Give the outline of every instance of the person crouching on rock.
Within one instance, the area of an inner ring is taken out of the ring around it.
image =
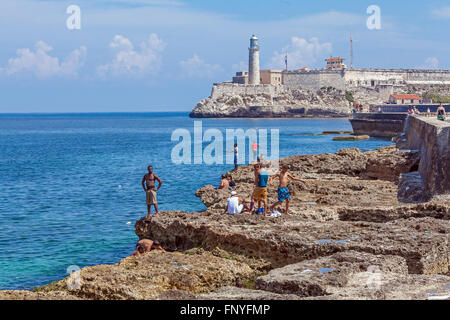
[[[236,187],[236,184],[231,175],[229,175],[227,176],[229,183],[229,187],[232,188]]]
[[[287,166],[282,166],[281,170],[277,175],[270,177],[269,181],[269,185],[273,179],[279,178],[278,197],[278,202],[274,203],[271,207],[271,211],[273,211],[275,207],[276,207],[284,202],[286,202],[286,215],[291,215],[289,214],[290,192],[288,187],[289,179],[290,179],[304,183],[307,183],[303,180],[295,177],[291,175],[288,171],[288,170]]]
[[[230,183],[228,178],[224,173],[221,177],[221,182],[219,187],[217,188],[219,189],[223,189],[228,190],[230,186]]]
[[[161,247],[160,243],[156,240],[155,241],[147,239],[142,239],[137,242],[136,247],[136,251],[132,252],[132,256],[135,256],[149,252],[153,249],[154,250],[159,250],[163,252],[165,252],[165,250]]]
[[[258,211],[261,207],[261,202],[264,202],[264,215],[267,215],[267,207],[268,203],[267,198],[268,193],[267,190],[267,185],[269,177],[268,172],[261,170],[261,164],[254,164],[254,171],[255,179],[254,186],[255,188],[252,196],[252,200],[250,210],[253,210],[254,204],[258,200]]]
[[[232,191],[231,193],[231,197],[227,199],[227,203],[225,211],[225,213],[230,215],[243,214],[251,214],[250,210],[249,209],[244,202],[244,200],[238,196],[236,191]]]

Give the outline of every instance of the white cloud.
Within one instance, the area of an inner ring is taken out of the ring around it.
[[[439,8],[432,11],[432,15],[436,18],[450,19],[450,6],[446,6],[446,7]]]
[[[429,57],[425,60],[425,64],[422,65],[417,68],[421,69],[437,69],[439,65],[439,61],[438,58],[434,57]]]
[[[184,4],[183,2],[171,0],[115,0],[112,4],[126,5],[131,6],[183,6]]]
[[[320,43],[318,38],[311,38],[309,41],[305,39],[293,36],[291,39],[291,44],[283,48],[281,52],[274,52],[273,56],[269,64],[269,68],[284,69],[285,67],[285,55],[288,54],[288,69],[298,69],[306,66],[310,66],[315,63],[320,59],[330,55],[332,51],[332,44],[327,42],[323,43]]]
[[[35,46],[35,52],[31,49],[27,48],[17,50],[17,57],[9,59],[7,67],[5,69],[7,74],[10,75],[26,72],[32,73],[39,78],[47,78],[55,76],[59,76],[76,77],[80,68],[83,66],[87,55],[87,48],[83,46],[71,52],[60,64],[59,57],[50,56],[48,53],[52,51],[52,47],[43,41],[38,41]]]
[[[121,35],[116,35],[109,46],[115,53],[113,60],[109,63],[98,67],[97,71],[100,76],[106,76],[108,73],[114,76],[125,75],[133,75],[140,76],[152,73],[157,73],[162,65],[162,59],[161,54],[164,50],[166,44],[159,38],[157,34],[152,33],[149,37],[147,41],[142,42],[139,47],[139,50],[135,49],[133,43],[128,39]]]
[[[216,64],[212,65],[207,63],[203,60],[196,54],[194,54],[193,57],[186,60],[180,61],[180,65],[184,75],[188,77],[195,78],[212,78],[219,73],[223,71],[223,70],[220,66]]]

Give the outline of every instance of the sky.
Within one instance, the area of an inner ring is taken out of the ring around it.
[[[349,62],[350,49],[349,40],[351,34],[354,41],[354,66],[358,68],[403,68],[450,69],[450,4],[448,0],[410,1],[323,0],[309,1],[279,0],[89,0],[0,0],[0,113],[126,112],[189,111],[202,99],[209,97],[214,82],[230,81],[235,72],[247,70],[249,39],[253,33],[258,36],[261,49],[261,69],[283,69],[284,57],[287,52],[289,69],[324,67],[324,59],[333,56],[343,56]],[[375,5],[380,9],[379,26],[372,28],[375,11],[367,9]],[[78,6],[80,14],[68,9],[72,5]]]

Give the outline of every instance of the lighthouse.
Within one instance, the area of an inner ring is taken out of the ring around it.
[[[249,73],[248,77],[249,84],[257,85],[260,84],[260,66],[259,62],[260,58],[260,52],[259,54],[260,49],[258,43],[258,38],[254,35],[250,38],[249,57]]]

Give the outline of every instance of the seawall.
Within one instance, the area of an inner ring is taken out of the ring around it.
[[[435,104],[406,104],[402,105],[390,104],[383,104],[370,106],[370,112],[377,112],[379,107],[380,109],[381,107],[382,112],[387,113],[401,113],[401,112],[405,113],[409,112],[407,111],[413,107],[415,107],[421,113],[426,113],[429,108],[431,113],[436,113],[438,108],[440,104],[433,103]],[[450,104],[444,104],[443,107],[445,108],[446,112],[450,112]]]
[[[405,121],[407,114],[403,113],[385,113],[381,114],[373,113],[355,113],[353,119],[349,119],[353,128],[354,133],[358,135],[366,135],[378,137],[393,137],[403,132]]]
[[[420,151],[419,173],[424,183],[426,191],[431,195],[450,193],[450,121],[440,121],[434,118],[430,118],[414,116],[410,116],[406,121],[405,128],[405,134],[406,144],[409,149]]]

